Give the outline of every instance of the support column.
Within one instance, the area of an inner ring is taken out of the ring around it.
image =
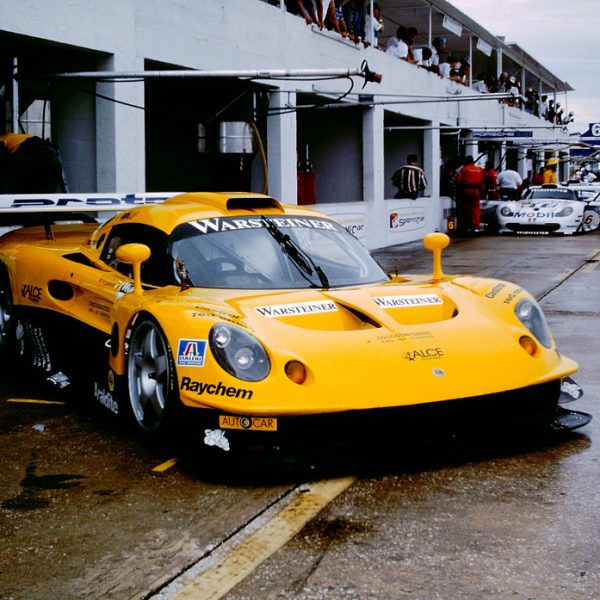
[[[431,129],[425,129],[424,134],[423,143],[424,155],[422,159],[422,163],[428,183],[428,187],[425,191],[425,195],[431,197],[438,197],[440,194],[440,179],[441,163],[439,122],[430,122]]]
[[[382,105],[370,107],[365,109],[363,115],[363,198],[365,202],[372,203],[383,199],[384,193],[384,151],[383,122],[384,110]]]
[[[297,204],[297,126],[296,113],[292,111],[282,114],[269,116],[267,120],[268,137],[267,146],[267,157],[269,177],[268,193],[284,203]],[[296,94],[292,92],[275,91],[270,94],[270,106],[275,109],[283,108],[287,105],[296,106]]]
[[[98,95],[96,102],[96,184],[98,192],[135,192],[146,191],[145,168],[145,114],[144,83],[110,83],[98,82],[96,88]],[[144,69],[143,58],[120,55],[114,55],[97,66],[100,70],[123,71],[133,70],[139,71]],[[115,99],[113,101],[106,100],[99,95]]]

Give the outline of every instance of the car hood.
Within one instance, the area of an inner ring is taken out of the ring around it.
[[[552,349],[540,348],[536,357],[529,356],[518,342],[528,332],[514,315],[515,302],[528,294],[514,284],[470,277],[455,277],[438,283],[417,278],[367,287],[330,290],[281,291],[239,295],[229,294],[221,299],[220,308],[203,305],[204,314],[246,327],[260,340],[271,358],[271,375],[261,382],[245,384],[244,390],[252,390],[252,402],[209,396],[183,398],[186,403],[199,403],[236,412],[259,414],[298,414],[407,405],[489,394],[553,380],[574,372],[578,366]],[[285,376],[285,364],[297,360],[307,367],[307,380],[300,386]],[[198,369],[190,371],[189,377],[198,377]],[[241,384],[237,379],[222,383]]]

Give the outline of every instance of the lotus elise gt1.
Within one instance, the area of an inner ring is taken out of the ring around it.
[[[419,276],[388,276],[350,233],[333,219],[305,207],[283,205],[269,196],[245,193],[188,193],[166,199],[140,196],[87,198],[0,197],[0,212],[14,223],[32,211],[45,221],[14,229],[0,237],[0,344],[60,390],[75,389],[107,412],[126,416],[140,432],[156,436],[173,427],[195,441],[200,449],[225,452],[237,448],[277,449],[289,442],[305,448],[346,436],[358,442],[365,431],[374,430],[397,436],[414,424],[509,427],[520,424],[575,429],[592,418],[558,405],[582,393],[570,377],[578,364],[559,353],[539,305],[528,292],[511,282],[442,273],[441,252],[450,240],[443,233],[429,234],[423,242],[433,255],[432,273]],[[117,211],[105,222],[74,222],[77,210]]]
[[[598,230],[600,226],[600,187],[595,191],[553,184],[531,187],[522,199],[517,201],[500,202],[497,207],[497,213],[498,233],[504,233],[562,234],[569,235]]]

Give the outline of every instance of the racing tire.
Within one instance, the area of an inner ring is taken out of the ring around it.
[[[176,397],[176,374],[172,352],[165,335],[158,323],[150,317],[144,317],[132,329],[126,363],[128,406],[130,415],[136,430],[149,437],[154,437],[170,430],[175,420],[175,414],[179,403]]]

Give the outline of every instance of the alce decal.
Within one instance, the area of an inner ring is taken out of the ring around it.
[[[42,297],[42,288],[31,284],[23,284],[21,289],[21,293],[22,297],[28,299],[28,300],[36,303],[40,301]]]

